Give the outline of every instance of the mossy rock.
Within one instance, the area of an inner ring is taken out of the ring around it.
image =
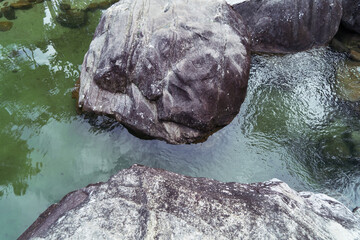
[[[98,9],[99,8],[99,4],[97,3],[91,3],[86,7],[86,11],[94,11]]]
[[[5,32],[5,31],[9,31],[13,26],[13,23],[11,22],[6,21],[2,21],[1,23],[0,21],[0,31]]]
[[[335,122],[326,129],[326,132],[320,133],[319,145],[321,154],[324,158],[333,161],[337,161],[340,163],[346,161],[360,161],[360,131],[355,130],[348,126],[342,124],[338,122]]]
[[[107,0],[109,1],[104,1],[96,3],[91,3],[86,7],[86,11],[94,11],[98,9],[106,9],[112,5],[113,4],[119,1],[120,0]]]
[[[354,102],[360,101],[360,64],[359,62],[347,61],[344,66],[340,69],[338,69],[336,77],[337,78],[336,89],[337,95],[342,99],[347,101]]]
[[[86,12],[81,10],[76,9],[72,9],[70,10],[69,10],[62,12],[59,13],[56,19],[58,23],[60,23],[62,26],[72,28],[77,28],[82,26],[86,24],[87,20],[87,16]]]
[[[14,3],[12,3],[10,4],[11,8],[16,9],[29,9],[33,7],[33,3],[29,1],[22,0]]]
[[[112,5],[113,4],[109,1],[105,1],[98,3],[98,7],[101,9],[106,9]]]
[[[67,3],[60,3],[59,6],[60,10],[65,11],[70,10],[71,9],[71,5]]]

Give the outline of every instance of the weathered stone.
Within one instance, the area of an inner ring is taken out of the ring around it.
[[[343,0],[343,8],[342,25],[349,29],[358,33],[360,33],[360,0]]]
[[[325,45],[330,42],[333,37],[336,33],[340,24],[342,13],[342,0],[290,0],[237,0],[240,2],[232,6],[241,16],[250,29],[250,33],[252,40],[252,50],[257,52],[278,53],[288,53],[301,51],[309,49],[313,47]]]
[[[75,9],[72,9],[60,12],[56,18],[57,22],[59,22],[62,26],[72,28],[77,28],[82,26],[86,24],[87,20],[87,16],[86,12],[81,10]]]
[[[239,16],[225,2],[218,0],[199,0],[189,1],[175,0],[170,2],[166,0],[125,0],[113,5],[104,13],[83,63],[80,80],[79,105],[84,111],[113,116],[133,133],[147,137],[162,139],[175,144],[201,141],[214,131],[228,124],[236,116],[245,97],[250,63],[249,45],[246,29]]]
[[[11,22],[3,21],[1,22],[0,23],[0,31],[5,32],[5,31],[9,31],[13,26],[13,23]]]
[[[336,200],[323,194],[316,194],[308,192],[297,192],[293,190],[285,183],[275,179],[267,182],[250,184],[230,183],[224,183],[209,179],[187,177],[162,170],[135,165],[129,169],[123,170],[111,178],[108,182],[95,184],[68,194],[57,204],[53,205],[40,216],[29,229],[20,236],[19,240],[31,239],[311,239],[322,240],[339,239],[356,240],[360,235],[360,218]]]

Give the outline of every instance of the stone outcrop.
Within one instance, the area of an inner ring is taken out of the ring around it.
[[[360,0],[343,0],[343,11],[342,22],[343,26],[344,26],[350,30],[360,33]]]
[[[252,184],[224,183],[209,179],[187,177],[163,170],[134,165],[130,169],[122,170],[107,182],[94,184],[66,195],[59,203],[51,206],[20,236],[19,240],[30,239],[314,239],[318,240],[325,239],[359,239],[360,233],[360,218],[336,200],[325,195],[306,192],[297,192],[293,190],[286,184],[278,180]]]
[[[239,4],[232,1],[233,7],[243,18],[244,22],[248,25],[250,34],[252,39],[252,50],[257,52],[278,53],[286,53],[297,52],[309,49],[313,47],[322,46],[329,43],[338,30],[342,15],[342,0],[281,0],[238,0]]]
[[[143,137],[161,139],[174,144],[198,142],[203,140],[214,131],[229,124],[239,111],[241,103],[245,99],[250,64],[249,41],[246,29],[239,15],[224,1],[216,0],[171,1],[163,0],[124,0],[112,6],[104,13],[83,63],[80,79],[79,106],[85,112],[91,112],[113,116],[133,133]]]

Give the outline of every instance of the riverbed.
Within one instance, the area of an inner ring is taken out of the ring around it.
[[[360,113],[359,102],[346,96],[346,90],[339,81],[339,75],[352,64],[343,54],[337,53],[326,47],[290,55],[253,55],[247,96],[238,116],[226,127],[215,133],[204,143],[185,145],[172,145],[156,140],[142,140],[132,135],[121,125],[106,117],[92,117],[76,114],[76,100],[72,98],[72,91],[79,76],[82,62],[102,13],[100,9],[87,12],[86,24],[78,28],[71,28],[60,25],[55,19],[60,10],[58,1],[45,1],[28,10],[16,10],[16,18],[10,31],[0,32],[0,228],[0,239],[15,239],[50,205],[58,201],[69,192],[95,182],[105,181],[113,174],[136,163],[197,177],[206,177],[224,181],[233,181],[245,183],[264,181],[274,178],[281,179],[298,191],[311,191],[325,193],[339,200],[351,209],[360,205]],[[354,65],[353,71],[360,76],[360,65]],[[85,7],[80,4],[79,9]]]

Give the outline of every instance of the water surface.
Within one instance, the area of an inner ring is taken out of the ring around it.
[[[200,144],[173,146],[157,140],[147,141],[136,138],[120,125],[105,117],[91,118],[76,114],[75,100],[71,98],[71,92],[80,72],[81,63],[101,14],[100,10],[88,13],[88,23],[79,29],[64,28],[54,20],[59,10],[59,1],[46,1],[29,10],[17,10],[13,28],[7,32],[0,32],[0,230],[0,239],[15,239],[50,205],[60,200],[66,193],[98,181],[105,181],[113,174],[136,163],[165,169],[190,176],[207,177],[223,181],[250,182],[264,181],[273,178],[281,179],[297,190],[322,192],[334,197],[352,208],[360,204],[360,153],[359,103],[345,98],[339,89],[340,84],[336,77],[340,70],[349,67],[345,56],[324,48],[285,56],[253,55],[248,94],[239,114],[230,125],[212,135],[206,142]],[[77,8],[83,8],[88,1],[82,1]],[[360,75],[360,67],[354,68]]]

